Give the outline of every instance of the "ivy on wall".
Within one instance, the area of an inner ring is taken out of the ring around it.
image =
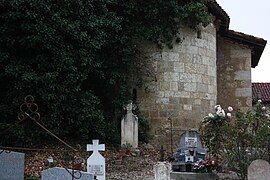
[[[149,0],[151,1],[137,0],[61,0],[57,1],[49,0],[1,0],[0,5],[0,99],[0,134],[7,138],[1,139],[1,145],[10,142],[24,144],[31,142],[41,142],[46,135],[41,130],[26,123],[17,124],[16,119],[20,104],[26,95],[30,94],[34,96],[40,108],[41,120],[51,131],[63,137],[86,140],[97,137],[102,140],[116,141],[119,137],[118,124],[119,118],[122,114],[121,107],[125,101],[132,98],[128,81],[131,76],[141,80],[140,69],[131,71],[136,60],[136,47],[132,46],[131,41],[135,39],[169,44],[176,34],[180,24],[185,24],[194,29],[198,23],[208,24],[211,20],[211,16],[208,12],[206,7],[207,1]]]

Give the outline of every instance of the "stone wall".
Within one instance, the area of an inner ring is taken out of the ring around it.
[[[182,42],[175,43],[173,49],[163,48],[164,49],[157,48],[155,44],[149,44],[145,43],[141,45],[145,51],[150,56],[150,60],[154,77],[145,78],[149,80],[142,89],[137,89],[137,95],[140,109],[144,116],[149,119],[152,127],[152,134],[153,136],[152,143],[158,146],[162,145],[169,149],[171,142],[171,120],[173,125],[173,140],[174,148],[179,145],[179,140],[180,134],[185,130],[193,128],[198,128],[200,121],[202,121],[204,116],[208,114],[216,103],[217,86],[216,71],[216,29],[212,23],[205,28],[200,28],[202,29],[199,39],[197,32],[183,27],[179,32],[179,36]]]
[[[217,103],[221,105],[224,109],[231,105],[235,109],[240,109],[244,111],[251,110],[252,106],[252,95],[251,72],[251,49],[242,45],[236,44],[227,39],[221,38],[223,37],[218,37],[218,46],[217,69],[217,82],[218,88]]]

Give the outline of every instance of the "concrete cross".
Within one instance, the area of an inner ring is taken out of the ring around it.
[[[106,180],[105,162],[105,158],[98,152],[101,151],[105,151],[105,144],[99,144],[99,140],[96,139],[92,141],[94,143],[92,144],[87,144],[87,151],[93,151],[93,152],[89,158],[87,160],[87,172],[95,175],[98,180]]]
[[[93,144],[87,144],[87,151],[93,151],[93,153],[99,153],[99,151],[105,151],[105,144],[99,144],[99,140],[95,139],[93,140],[92,141]]]

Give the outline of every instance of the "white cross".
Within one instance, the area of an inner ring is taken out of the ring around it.
[[[93,151],[93,153],[91,155],[87,160],[87,172],[91,173],[95,175],[96,175],[98,180],[106,180],[105,163],[105,158],[98,152],[101,151],[105,151],[105,145],[103,144],[99,144],[99,140],[95,139],[91,142],[93,142],[93,144],[87,144],[87,151]]]
[[[99,140],[97,139],[96,139],[92,140],[92,142],[94,144],[87,144],[87,151],[93,151],[93,153],[100,153],[97,151],[105,151],[105,144],[99,144]]]

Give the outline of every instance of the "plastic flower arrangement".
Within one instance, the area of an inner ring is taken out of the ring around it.
[[[211,172],[215,169],[215,165],[214,161],[210,160],[203,160],[202,159],[198,160],[198,161],[194,163],[193,168],[193,169],[195,172],[206,173],[213,173]]]

